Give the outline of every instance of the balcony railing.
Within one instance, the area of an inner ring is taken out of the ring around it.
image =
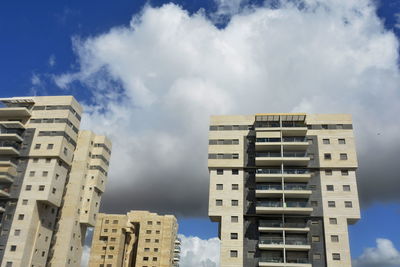
[[[259,244],[271,244],[275,245],[284,244],[283,238],[277,237],[272,237],[270,238],[262,238],[259,240]]]
[[[256,169],[256,174],[280,174],[282,173],[281,169]]]
[[[305,142],[308,140],[304,137],[283,137],[283,142]]]
[[[281,138],[256,138],[256,142],[268,143],[270,142],[274,143],[272,142],[281,142]]]
[[[264,207],[283,207],[283,206],[290,208],[299,208],[310,207],[310,206],[307,202],[293,201],[289,201],[285,202],[285,205],[283,205],[283,203],[279,201],[258,201],[257,204],[257,206]]]
[[[281,153],[277,152],[258,152],[257,154],[256,152],[256,157],[281,157]]]
[[[3,192],[9,193],[10,191],[10,187],[9,186],[1,185],[0,186],[0,190],[5,191]]]
[[[310,171],[306,169],[284,169],[283,172],[285,174],[306,174],[310,173]]]
[[[293,208],[297,208],[310,207],[310,205],[306,202],[288,202],[290,201],[286,202],[286,207]]]
[[[307,239],[296,239],[286,238],[285,240],[285,244],[290,245],[307,245],[309,244]]]
[[[263,256],[260,258],[260,262],[278,263],[283,263],[284,259],[281,257],[267,257]]]
[[[257,122],[255,126],[258,128],[262,127],[263,128],[278,127],[280,127],[280,123],[278,122]]]
[[[259,224],[260,227],[275,227],[279,228],[283,227],[283,223],[282,222],[270,221],[260,221]]]
[[[303,152],[283,152],[283,157],[306,157],[307,155],[307,153]]]
[[[283,203],[282,202],[274,201],[258,201],[257,204],[257,206],[264,207],[283,207]]]
[[[285,222],[284,225],[284,227],[291,228],[303,228],[307,227],[307,224],[304,222]]]
[[[310,263],[309,259],[307,258],[287,258],[286,261],[288,263],[293,263],[306,264]]]
[[[15,178],[14,177],[14,176],[7,172],[0,172],[0,176],[5,176],[11,179]]]
[[[259,190],[282,190],[282,185],[280,184],[257,184],[256,189]],[[307,190],[308,188],[309,187],[305,184],[284,184],[284,190],[289,190],[287,191],[294,190],[292,191],[299,190]]]
[[[309,187],[305,184],[284,184],[284,189],[287,190],[307,190],[308,188]]]
[[[0,147],[12,147],[16,149],[17,150],[19,150],[20,147],[21,146],[13,142],[2,141],[1,143],[0,141]]]
[[[278,185],[264,184],[265,185],[261,184],[258,184],[256,187],[257,190],[282,190],[282,185]]]
[[[307,127],[304,123],[300,122],[283,121],[282,123],[282,127]]]

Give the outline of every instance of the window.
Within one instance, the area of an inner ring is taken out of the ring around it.
[[[48,144],[47,147],[48,150],[53,149],[54,145],[55,144]]]
[[[337,224],[337,218],[329,218],[329,223],[332,224]]]
[[[24,214],[19,214],[18,216],[18,220],[23,220],[24,218]]]
[[[317,207],[318,205],[318,201],[311,201],[311,206],[313,207]]]
[[[234,206],[238,206],[238,202],[240,201],[237,200],[231,200],[231,205]]]
[[[8,261],[6,264],[6,267],[12,267],[12,262]]]
[[[335,201],[328,201],[328,207],[336,207]]]
[[[320,236],[313,235],[312,238],[312,242],[320,242]]]
[[[223,175],[224,170],[222,169],[217,169],[217,175]]]
[[[328,129],[328,125],[324,124],[320,126],[323,128],[321,129]]]
[[[238,216],[231,216],[231,222],[233,223],[237,223],[238,221]]]
[[[150,248],[144,248],[145,253],[146,252],[150,251]]]
[[[343,124],[337,124],[336,127],[336,129],[343,129]]]
[[[230,236],[232,240],[237,240],[238,238],[238,233],[231,233]]]
[[[216,190],[223,190],[223,184],[216,184]]]
[[[239,190],[239,185],[237,184],[232,184],[232,190]]]
[[[238,251],[236,250],[231,250],[230,253],[230,257],[232,257],[237,258],[238,256]]]
[[[344,176],[348,176],[349,175],[349,171],[347,170],[341,170],[341,175]]]
[[[15,229],[14,232],[14,236],[19,236],[21,231],[20,229]]]
[[[312,153],[307,153],[307,156],[311,159],[309,160],[314,160],[314,154]]]
[[[232,154],[232,159],[239,159],[239,154],[235,153],[236,154]]]
[[[143,257],[143,261],[148,261],[149,258],[147,257]]]
[[[158,248],[154,248],[154,252],[158,252]]]
[[[327,190],[328,191],[334,191],[334,186],[332,185],[328,185],[326,186]]]
[[[22,201],[22,205],[27,205],[28,204],[28,200],[27,199],[23,199]]]
[[[238,175],[239,174],[239,170],[237,169],[232,169],[232,175]]]
[[[338,143],[341,144],[346,144],[346,143],[345,139],[338,139]]]
[[[146,234],[151,234],[151,230],[146,230]]]
[[[117,229],[112,229],[112,233],[117,233]]]
[[[335,260],[339,261],[340,259],[340,254],[338,253],[333,253],[332,255],[332,259]]]
[[[50,158],[46,158],[45,162],[48,163],[52,162],[51,161],[51,159]]]
[[[152,261],[157,261],[157,257],[154,257],[153,256]]]
[[[147,221],[147,225],[152,225],[154,223],[151,221]]]
[[[108,259],[112,259],[113,257],[113,255],[108,255]]]
[[[39,191],[44,191],[45,187],[44,185],[39,185]]]
[[[347,192],[351,191],[350,186],[351,185],[343,185],[343,191],[347,191]]]
[[[223,205],[223,201],[219,199],[217,199],[216,202],[216,206],[222,206]]]
[[[337,235],[331,235],[331,242],[339,242],[339,236]]]
[[[26,191],[30,191],[32,187],[32,185],[26,185],[25,189]]]
[[[113,224],[118,224],[118,220],[113,220]]]
[[[340,156],[340,160],[347,160],[348,158],[347,154],[345,153],[341,153]]]
[[[332,170],[331,169],[327,169],[326,171],[325,169],[325,175],[330,176],[332,175]]]
[[[48,175],[48,171],[43,171],[42,174],[43,177],[47,177]]]
[[[35,171],[30,171],[29,176],[32,177],[35,175]]]
[[[159,239],[155,239],[155,243],[159,243]]]
[[[145,239],[146,244],[147,243],[150,243],[150,239]]]
[[[311,144],[309,145],[313,144],[313,139],[309,138],[311,139],[307,139],[308,144]]]
[[[12,245],[10,248],[10,251],[16,251],[16,247],[17,249],[16,245]]]
[[[35,144],[34,150],[35,149],[40,149],[41,148],[41,144]]]
[[[161,225],[161,221],[157,221],[157,225]]]
[[[105,220],[105,224],[109,224],[109,220]]]
[[[352,202],[350,201],[346,201],[344,202],[345,204],[345,208],[352,208]]]
[[[114,250],[114,246],[110,246],[109,248],[110,250]]]
[[[34,158],[33,161],[33,163],[38,163],[38,158]]]
[[[330,144],[330,139],[323,139],[323,144]]]
[[[115,242],[116,240],[116,238],[115,237],[111,237],[110,240],[111,242]]]
[[[156,230],[156,234],[160,234],[160,230]]]
[[[331,154],[329,153],[325,153],[324,155],[324,159],[327,160],[331,160]]]
[[[321,254],[317,253],[315,254],[313,254],[313,260],[320,260],[321,258]]]

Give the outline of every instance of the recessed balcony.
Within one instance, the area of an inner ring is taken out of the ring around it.
[[[14,180],[14,176],[7,172],[0,172],[0,183],[12,183]]]
[[[257,152],[255,161],[257,166],[279,166],[282,162],[282,157],[280,152]]]
[[[19,150],[20,146],[17,143],[8,141],[0,141],[0,155],[17,156],[19,156]]]
[[[256,189],[256,197],[273,197],[280,196],[283,194],[288,197],[294,197],[303,198],[307,197],[312,194],[312,192],[305,183],[285,183],[283,187],[282,188],[282,184],[276,183],[265,183],[263,184],[257,184]]]
[[[284,241],[282,237],[268,237],[270,238],[264,237],[266,238],[260,238],[258,245],[259,248],[262,249],[270,250],[283,249],[284,247]]]
[[[305,222],[283,222],[285,223],[278,221],[267,221],[263,220],[259,222],[259,226],[258,228],[259,232],[282,232],[283,230],[287,232],[299,232],[297,233],[309,232],[310,229]]]
[[[10,187],[8,186],[0,186],[0,197],[5,198],[11,197],[10,196]]]
[[[282,134],[286,136],[305,136],[307,132],[307,125],[306,125],[302,122],[296,122],[288,121],[286,122],[282,122],[282,126],[281,131],[282,129]]]
[[[25,127],[21,122],[17,121],[2,121],[0,117],[0,126],[1,126],[8,129],[25,129]]]
[[[0,141],[4,141],[9,140],[7,141],[22,142],[23,140],[23,139],[19,130],[9,129],[0,129]]]
[[[279,138],[280,137],[272,138],[256,138],[256,142],[255,145],[256,151],[269,150],[280,150],[281,145],[282,146],[288,150],[295,150],[297,151],[306,150],[309,144],[304,136],[289,136],[291,137],[287,137]]]

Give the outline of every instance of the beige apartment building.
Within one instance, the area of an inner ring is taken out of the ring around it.
[[[89,267],[164,267],[179,266],[180,241],[177,237],[177,232],[178,226],[176,218],[172,215],[160,215],[146,211],[132,211],[125,214],[106,214],[100,213],[97,218],[92,243],[90,255]]]
[[[108,139],[88,131],[79,131],[82,108],[73,96],[48,96],[44,97],[20,97],[0,99],[3,105],[0,109],[0,214],[1,219],[0,252],[1,267],[10,267],[79,266],[87,227],[94,226],[107,175],[112,143]]]
[[[360,213],[356,180],[357,158],[351,116],[346,114],[318,114],[287,113],[283,114],[259,114],[247,116],[212,116],[210,123],[208,155],[208,164],[210,176],[209,205],[209,215],[211,220],[219,223],[219,236],[221,241],[220,260],[220,267],[258,266],[285,267],[351,267],[351,261],[348,232],[348,225],[357,222],[360,218]]]

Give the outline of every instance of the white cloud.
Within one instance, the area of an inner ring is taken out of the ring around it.
[[[89,266],[90,249],[90,247],[85,245],[83,248],[83,251],[81,261],[81,267],[85,267]]]
[[[400,267],[400,251],[395,248],[391,240],[380,238],[379,237],[376,241],[377,246],[373,248],[366,248],[361,256],[357,259],[353,261],[354,267]]]
[[[55,80],[60,87],[67,88],[74,82],[81,82],[93,92],[93,100],[85,105],[88,113],[84,118],[83,125],[110,136],[113,142],[113,151],[109,181],[103,200],[103,210],[121,213],[134,208],[189,215],[205,215],[207,207],[208,178],[207,165],[207,135],[209,114],[252,114],[262,112],[284,112],[297,111],[321,113],[352,113],[360,158],[359,187],[364,201],[399,199],[397,188],[391,185],[397,181],[395,170],[400,141],[398,118],[400,107],[398,56],[398,41],[393,33],[385,30],[376,13],[375,6],[366,0],[326,1],[308,0],[302,9],[290,3],[282,3],[279,8],[261,7],[234,15],[225,29],[219,29],[202,13],[190,15],[176,5],[170,4],[157,8],[147,7],[132,19],[130,26],[115,27],[106,33],[85,39],[74,38],[75,49],[81,67],[79,72],[60,75]]]
[[[49,67],[50,66],[52,67],[55,66],[56,62],[56,58],[54,54],[50,55],[50,56],[48,60]]]
[[[219,258],[220,242],[218,238],[213,238],[206,240],[191,236],[187,237],[183,235],[178,235],[181,239],[181,251],[180,258],[181,256],[180,267],[215,267],[219,266]]]

